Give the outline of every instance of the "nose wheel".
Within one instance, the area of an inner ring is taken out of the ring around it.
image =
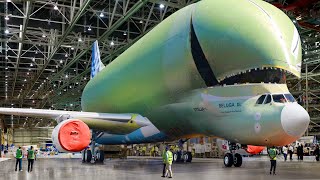
[[[240,148],[234,143],[229,143],[229,145],[230,153],[226,153],[224,157],[224,163],[225,167],[231,167],[233,165],[236,167],[241,167],[242,163],[242,157],[239,153],[235,153],[235,150]]]
[[[228,153],[226,155],[225,153],[224,159],[224,163],[225,167],[232,167],[233,164],[236,167],[241,167],[242,163],[242,157],[241,155],[237,153],[233,155],[234,154]]]

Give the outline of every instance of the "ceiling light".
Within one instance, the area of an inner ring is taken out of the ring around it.
[[[27,72],[27,75],[29,75],[29,72]]]
[[[11,104],[12,107],[14,104]]]
[[[70,104],[70,106],[73,106],[73,104]]]
[[[54,10],[58,10],[57,4],[54,5]]]
[[[73,86],[69,86],[70,90],[72,87]]]
[[[31,62],[30,66],[33,67],[33,64]]]
[[[5,77],[7,78],[9,76],[6,75]]]
[[[9,20],[9,16],[5,16],[5,20]]]
[[[84,77],[84,81],[85,80],[88,78]]]
[[[66,52],[65,57],[68,57],[68,53],[67,54]]]
[[[43,34],[42,37],[45,38],[46,36],[47,35]]]
[[[28,80],[24,79],[25,82]]]
[[[11,2],[11,0],[7,0],[7,2]]]
[[[4,68],[7,70],[8,68],[9,67]]]
[[[102,11],[99,16],[102,17],[104,17],[104,13]]]
[[[60,61],[61,65],[63,62],[61,59]]]
[[[142,24],[143,22],[144,21],[140,20],[139,23]]]
[[[82,42],[82,40],[79,36],[78,41],[78,42]]]
[[[74,50],[74,47],[71,47],[71,50]]]
[[[123,35],[126,36],[127,34],[128,33],[124,32]]]
[[[23,84],[22,86],[24,87],[26,85]]]
[[[91,31],[92,30],[90,26],[88,27],[88,31]]]
[[[9,32],[8,28],[7,30],[6,28],[5,33],[8,34]]]
[[[56,65],[56,68],[58,68],[58,65]]]
[[[30,67],[28,70],[29,71],[31,71]]]
[[[115,45],[113,41],[111,41],[110,45],[113,46]]]
[[[32,102],[33,103],[35,103],[34,99]]]
[[[76,82],[77,85],[80,83]]]
[[[36,49],[35,54],[38,54],[38,51]]]
[[[65,78],[68,78],[68,75],[65,75]]]
[[[35,57],[33,57],[32,59],[33,63],[35,61]]]
[[[165,6],[163,4],[160,4],[159,6],[162,10]]]

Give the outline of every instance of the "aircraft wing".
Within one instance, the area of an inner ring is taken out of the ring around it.
[[[55,119],[59,123],[64,120],[71,119],[77,119],[82,121],[87,124],[89,128],[100,131],[105,131],[109,133],[116,134],[126,134],[138,129],[142,127],[150,125],[152,123],[148,119],[138,114],[129,113],[127,114],[105,113],[70,111],[55,110],[35,109],[13,108],[0,108],[0,114],[21,116],[30,117],[42,117],[46,118]]]

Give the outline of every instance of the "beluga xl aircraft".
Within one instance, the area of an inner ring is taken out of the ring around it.
[[[185,139],[199,135],[220,137],[229,141],[230,152],[224,155],[224,166],[241,166],[242,160],[241,155],[234,152],[236,144],[262,146],[283,146],[295,141],[303,135],[309,124],[310,118],[305,109],[298,104],[288,90],[286,80],[287,72],[300,78],[302,53],[300,37],[296,28],[292,22],[283,12],[272,5],[261,0],[203,0],[181,9],[167,18],[118,57],[106,67],[101,63],[97,42],[93,46],[91,79],[83,90],[81,99],[82,111],[69,111],[34,109],[0,108],[0,114],[24,116],[38,116],[56,119],[58,123],[52,134],[53,143],[59,151],[78,152],[86,148],[92,140],[92,146],[96,143],[105,145],[116,144],[130,144],[160,142]],[[87,159],[91,159],[93,152],[86,150],[83,156]],[[181,157],[191,162],[191,153],[187,152]],[[233,9],[226,14],[226,9],[231,7]]]

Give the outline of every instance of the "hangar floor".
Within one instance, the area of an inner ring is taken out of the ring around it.
[[[23,172],[15,172],[14,170],[15,160],[8,160],[0,163],[0,179],[11,180],[20,180],[24,179],[41,180],[51,179],[76,180],[86,180],[115,179],[120,180],[125,179],[150,180],[165,179],[161,178],[162,164],[160,159],[132,158],[124,160],[106,160],[104,164],[82,164],[79,159],[40,159],[35,162],[34,169],[31,173],[26,172],[27,168],[27,162],[23,160]],[[173,164],[174,179],[192,180],[196,179],[200,180],[204,179],[243,180],[258,180],[271,179],[301,179],[308,180],[320,178],[320,162],[310,161],[301,162],[295,161],[283,162],[283,160],[278,161],[277,176],[271,176],[268,174],[269,166],[269,162],[266,160],[262,160],[246,159],[242,167],[240,168],[226,168],[224,167],[221,159],[195,159],[194,162],[185,164]]]

